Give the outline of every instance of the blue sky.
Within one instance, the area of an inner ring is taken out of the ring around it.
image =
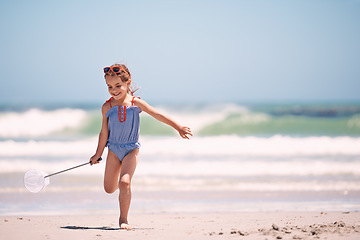
[[[227,102],[264,102],[360,100],[360,1],[351,0],[325,1],[273,1],[269,0],[227,1],[29,1],[0,1],[0,103],[75,103],[102,102],[108,98],[102,71],[102,67],[121,61],[129,66],[134,82],[141,87],[138,93],[143,99],[153,103],[170,102],[176,103]]]

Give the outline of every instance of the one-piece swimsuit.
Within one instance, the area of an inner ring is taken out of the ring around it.
[[[110,101],[113,99],[111,98],[107,101],[110,105],[110,109],[106,114],[108,121],[109,137],[106,145],[110,151],[114,153],[119,159],[122,163],[123,158],[133,150],[141,147],[139,140],[140,118],[141,109],[134,105],[134,101],[135,97],[133,97],[131,106],[116,106],[112,107]]]

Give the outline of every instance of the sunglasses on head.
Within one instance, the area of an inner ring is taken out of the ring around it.
[[[125,72],[128,76],[130,76],[122,67],[118,66],[112,66],[110,67],[105,67],[104,69],[104,73],[107,74],[111,72],[109,71],[111,71],[116,74],[122,73],[121,72],[121,71]]]

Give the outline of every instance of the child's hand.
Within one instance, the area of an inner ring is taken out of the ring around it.
[[[187,135],[193,136],[189,127],[181,126],[178,131],[181,137],[185,139],[189,139],[189,136]]]
[[[100,162],[98,161],[100,157],[98,157],[95,155],[91,157],[90,160],[90,165],[92,166],[93,164],[97,164]]]

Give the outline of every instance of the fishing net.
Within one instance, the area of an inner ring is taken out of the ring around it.
[[[44,188],[50,183],[50,181],[49,177],[44,178],[48,174],[44,172],[39,170],[32,169],[28,171],[27,171],[24,176],[24,184],[28,191],[35,193],[39,192]]]
[[[24,176],[24,184],[28,191],[35,193],[39,192],[43,189],[48,185],[49,185],[50,181],[49,177],[80,167],[87,165],[91,163],[91,161],[84,163],[55,173],[49,174],[49,175],[43,171],[32,169],[26,172]],[[102,160],[101,156],[97,161],[98,163]]]

